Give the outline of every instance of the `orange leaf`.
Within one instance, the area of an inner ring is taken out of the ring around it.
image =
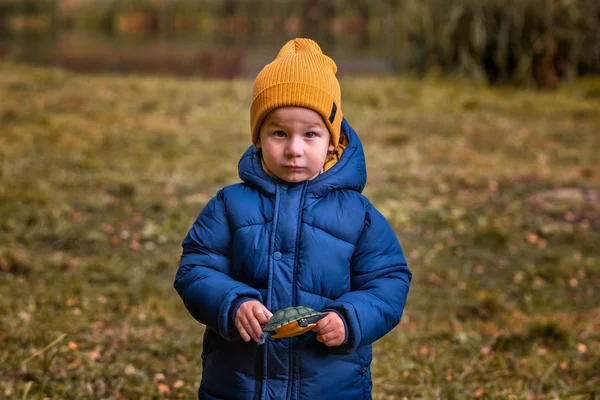
[[[177,389],[181,388],[184,384],[185,383],[181,380],[177,380],[173,385],[174,388]]]
[[[537,234],[530,232],[526,232],[525,235],[526,240],[530,243],[532,244],[536,244],[539,240],[539,236]]]
[[[113,235],[110,240],[111,246],[115,247],[118,246],[121,241],[120,237],[116,235]]]
[[[159,392],[159,393],[164,394],[170,394],[171,392],[169,386],[165,384],[159,384],[158,383],[157,388]]]
[[[135,239],[133,239],[130,243],[130,249],[134,251],[139,251],[141,247],[141,245],[139,241]]]
[[[560,366],[562,370],[567,370],[568,368],[568,363],[565,361],[564,361],[560,363]]]
[[[113,233],[115,229],[114,228],[112,225],[105,223],[103,224],[102,225],[102,230],[107,233]]]
[[[577,287],[578,285],[578,280],[575,278],[571,278],[569,282],[569,285],[573,288]]]
[[[70,307],[77,305],[80,303],[79,299],[75,298],[71,298],[66,301],[66,305]]]

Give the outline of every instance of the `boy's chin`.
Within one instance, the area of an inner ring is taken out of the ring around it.
[[[278,178],[286,182],[291,183],[300,183],[305,181],[314,179],[318,174],[312,174],[304,172],[300,173],[292,173],[288,172],[286,173],[276,174]]]
[[[286,182],[291,183],[299,183],[308,180],[309,178],[305,176],[278,176],[279,178],[280,179]]]

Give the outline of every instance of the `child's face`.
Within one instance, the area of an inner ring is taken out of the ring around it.
[[[330,143],[330,134],[327,127],[319,114],[312,110],[300,107],[283,107],[271,111],[265,119],[260,129],[260,139],[264,161],[268,169],[279,178],[288,182],[300,182],[313,179],[318,176],[325,162],[328,151],[333,151],[333,147]]]

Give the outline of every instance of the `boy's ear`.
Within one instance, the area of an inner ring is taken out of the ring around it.
[[[334,145],[331,142],[328,147],[328,152],[330,152],[330,153],[334,151],[335,149]]]

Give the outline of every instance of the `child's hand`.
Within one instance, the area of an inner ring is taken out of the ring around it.
[[[261,339],[262,331],[261,324],[267,324],[273,314],[262,304],[256,300],[249,300],[241,304],[236,313],[235,320],[235,324],[242,338],[245,342],[249,342],[252,339],[257,342]]]
[[[338,314],[334,312],[329,312],[327,316],[318,321],[316,326],[312,330],[317,333],[317,340],[329,347],[341,345],[344,341],[346,335],[344,322]]]

